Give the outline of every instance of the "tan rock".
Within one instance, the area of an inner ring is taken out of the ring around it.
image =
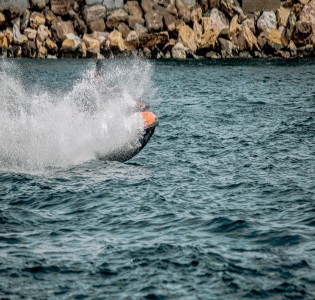
[[[275,50],[275,51],[279,50],[283,48],[281,37],[281,33],[277,30],[273,30],[269,32],[268,37],[268,42],[269,46]]]
[[[312,30],[311,41],[314,47],[315,45],[315,0],[311,0],[307,5],[305,5],[301,12],[300,17],[300,21],[304,23],[309,23],[311,26]]]
[[[45,0],[30,0],[30,3],[31,7],[39,10],[43,10],[48,2],[48,0],[47,1]]]
[[[88,24],[89,31],[92,32],[96,31],[101,32],[105,31],[106,26],[105,25],[104,19],[98,19],[100,20],[93,21]]]
[[[178,33],[182,27],[186,25],[184,21],[180,19],[178,20],[176,20],[175,23],[175,29]]]
[[[193,22],[197,21],[198,23],[202,18],[202,10],[200,6],[196,6],[192,8],[191,15],[191,21]]]
[[[139,38],[136,32],[137,31],[130,31],[127,36],[125,40],[125,46],[126,46],[128,51],[135,51],[139,45]]]
[[[38,53],[37,57],[40,58],[46,58],[47,56],[47,49],[45,47],[41,46],[38,48]]]
[[[145,24],[145,20],[142,17],[140,18],[136,16],[128,16],[128,24],[130,28],[134,29],[136,28],[136,24],[140,24],[143,25]]]
[[[220,0],[220,9],[227,15],[232,18],[235,14],[244,15],[243,11],[239,5],[235,0]]]
[[[30,27],[34,29],[37,29],[40,25],[44,25],[46,21],[45,17],[42,13],[36,12],[32,12],[31,16],[30,17]]]
[[[204,33],[205,33],[209,30],[213,30],[213,31],[217,36],[218,37],[221,31],[225,29],[229,30],[229,22],[225,15],[220,11],[218,9],[214,8],[211,12],[210,16],[202,18],[202,22],[203,28]]]
[[[11,28],[7,28],[4,32],[4,36],[5,35],[8,42],[9,46],[12,44],[13,40],[13,32]]]
[[[164,16],[164,22],[168,31],[173,32],[171,31],[175,31],[176,27],[176,17],[172,14],[171,14],[165,10],[164,14],[163,18]]]
[[[193,28],[197,44],[198,45],[200,45],[202,37],[202,26],[203,25],[199,24],[196,20],[193,25]]]
[[[155,1],[149,0],[142,0],[141,2],[141,6],[145,14],[146,13],[150,11],[158,9],[157,8],[157,3],[153,2]]]
[[[81,53],[81,57],[84,58],[87,56],[87,49],[85,43],[81,42],[80,46],[78,48],[78,52]]]
[[[221,46],[221,53],[223,58],[227,58],[236,56],[238,52],[238,50],[237,46],[232,43],[232,42],[222,38],[220,38],[218,39]]]
[[[261,48],[259,49],[263,49],[267,43],[268,37],[268,33],[262,32],[261,32],[258,37],[257,39],[259,47]]]
[[[240,32],[238,38],[238,46],[240,51],[251,51],[255,48],[254,47],[259,50],[260,50],[256,36],[254,35],[248,26],[244,25],[242,25],[240,29]]]
[[[74,1],[68,0],[50,0],[51,6],[51,10],[54,14],[58,15],[63,16],[67,15],[71,7],[72,6],[73,6]]]
[[[5,25],[6,19],[6,18],[4,14],[0,12],[0,25],[1,27],[4,23]]]
[[[186,49],[182,43],[178,42],[172,49],[172,57],[175,59],[186,59]]]
[[[293,55],[293,57],[297,55],[297,48],[293,41],[291,40],[288,46],[288,48],[291,54],[292,57]]]
[[[237,34],[239,31],[238,17],[236,14],[232,19],[230,23],[230,27],[229,30],[231,35]]]
[[[251,14],[249,15],[247,15],[247,17],[243,22],[243,24],[247,26],[252,32],[254,34],[256,34],[255,16],[256,15]]]
[[[264,32],[268,33],[273,30],[276,29],[277,29],[277,19],[275,13],[272,11],[264,11],[262,15],[260,17],[257,22],[257,28],[261,31],[259,32]]]
[[[175,3],[179,17],[182,18],[185,23],[189,23],[191,20],[191,14],[189,9],[185,3],[181,0],[175,0]]]
[[[92,22],[96,21],[100,19],[104,19],[104,18],[106,15],[106,10],[105,6],[100,4],[96,4],[96,5],[89,6],[85,6],[84,8],[83,15],[86,22],[88,24]]]
[[[37,33],[37,37],[40,42],[44,42],[48,36],[51,37],[51,33],[47,26],[43,25],[40,25],[38,28]]]
[[[51,11],[49,10],[45,10],[44,12],[46,20],[46,23],[49,25],[51,25],[56,18],[57,18],[55,14]]]
[[[135,30],[137,33],[139,37],[143,35],[146,35],[148,32],[147,28],[140,24],[136,24],[135,26]]]
[[[121,52],[125,51],[126,49],[125,43],[121,33],[119,31],[115,30],[109,34],[108,38],[110,41],[111,48],[114,49],[112,48],[119,50]]]
[[[288,20],[290,13],[290,9],[282,7],[280,7],[277,11],[277,18],[278,24],[279,26],[283,26],[286,27],[287,25]]]
[[[51,29],[54,40],[58,42],[62,42],[64,39],[66,34],[75,33],[72,22],[70,21],[64,21],[59,17],[56,19],[55,19],[52,25]]]
[[[159,31],[163,30],[163,12],[162,14],[160,10],[152,10],[145,14],[145,16],[146,26],[149,32]]]
[[[182,27],[179,32],[179,39],[185,47],[189,48],[191,51],[195,52],[197,49],[197,43],[194,31],[187,25],[186,25]]]
[[[166,7],[166,11],[170,14],[173,15],[177,18],[178,17],[178,13],[175,5],[171,3]],[[173,2],[175,2],[174,0]]]
[[[35,29],[27,28],[24,31],[24,35],[26,36],[29,41],[35,41],[37,35],[37,31]]]
[[[8,48],[9,47],[9,43],[7,39],[7,38],[3,32],[0,32],[0,47]]]
[[[58,52],[58,47],[56,43],[48,37],[45,41],[45,47],[48,51],[48,53],[55,54]]]
[[[208,48],[213,49],[215,46],[218,36],[216,32],[213,29],[209,28],[202,36],[200,43],[199,48],[203,49],[204,48]]]
[[[89,36],[85,34],[82,39],[82,41],[85,45],[87,49],[87,55],[89,56],[96,57],[100,52],[100,43],[97,39],[89,37]]]
[[[142,35],[139,36],[139,42],[141,47],[144,48],[153,49],[154,47],[158,47],[162,49],[168,42],[169,40],[169,36],[168,32],[157,32],[159,33],[154,33]]]
[[[127,1],[126,6],[126,11],[130,16],[139,17],[137,18],[142,18],[142,10],[140,6],[138,1]]]
[[[112,29],[116,28],[117,29],[120,23],[123,22],[127,23],[128,21],[128,15],[124,9],[117,9],[115,10],[114,10],[107,16],[106,25],[107,28],[112,30]]]
[[[118,26],[117,30],[120,32],[121,32],[123,38],[126,39],[127,36],[131,30],[130,29],[125,23],[120,23]]]
[[[207,58],[214,59],[219,59],[223,57],[218,53],[213,51],[209,51],[211,52],[207,52],[205,57]]]

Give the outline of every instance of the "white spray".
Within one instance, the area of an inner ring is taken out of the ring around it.
[[[141,115],[133,112],[135,101],[142,98],[147,89],[151,87],[151,80],[152,66],[147,62],[136,59],[131,61],[122,61],[107,68],[101,78],[95,80],[94,71],[94,63],[74,85],[70,92],[63,94],[50,92],[34,85],[26,89],[23,85],[21,78],[21,73],[15,63],[6,61],[0,62],[0,170],[39,170],[53,166],[62,167],[81,163],[112,152],[122,147],[135,147],[139,137],[143,132],[143,123]]]

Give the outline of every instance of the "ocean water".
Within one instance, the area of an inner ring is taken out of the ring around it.
[[[0,62],[0,299],[315,299],[315,60],[260,60],[161,62],[128,59],[124,60],[106,60],[103,78],[96,82],[93,75],[94,62],[87,60],[9,60]],[[145,101],[158,117],[160,123],[148,145],[133,159],[125,163],[101,161],[98,154],[107,153],[122,145],[132,145],[142,133],[141,122],[136,114],[127,113],[135,100]]]

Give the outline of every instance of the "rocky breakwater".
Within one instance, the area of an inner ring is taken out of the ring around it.
[[[245,14],[237,0],[199,0],[146,0],[134,1],[112,0],[31,0],[25,2],[27,8],[10,5],[0,6],[0,57],[56,58],[62,57],[79,58],[91,57],[96,58],[133,54],[150,58],[173,58],[178,59],[195,58],[266,57],[301,57],[314,55],[315,35],[315,0],[292,0],[282,1],[281,6],[277,11],[263,11]]]

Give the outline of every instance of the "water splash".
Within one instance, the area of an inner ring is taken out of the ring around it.
[[[27,88],[23,84],[23,73],[16,63],[9,61],[1,61],[0,67],[0,169],[21,170],[26,171],[41,170],[47,167],[61,167],[78,164],[96,158],[99,154],[104,156],[122,147],[136,147],[139,137],[143,132],[143,122],[139,113],[134,113],[135,101],[141,99],[151,85],[152,64],[137,59],[132,61],[106,66],[103,76],[95,80],[94,71],[94,63],[91,63],[76,82],[71,90],[67,92],[53,92],[38,86],[34,83]]]

